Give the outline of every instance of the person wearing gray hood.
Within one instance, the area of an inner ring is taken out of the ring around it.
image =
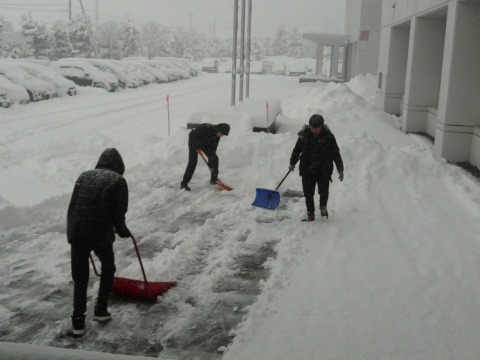
[[[100,283],[94,315],[94,321],[105,321],[111,318],[108,308],[108,298],[116,270],[113,249],[116,233],[122,238],[129,238],[131,234],[125,223],[125,215],[128,209],[128,188],[126,180],[123,176],[125,168],[121,154],[114,148],[108,148],[102,153],[94,170],[89,170],[82,173],[76,181],[68,208],[67,219],[67,239],[71,247],[71,267],[74,284],[74,292],[72,322],[74,336],[82,336],[85,332],[85,320],[89,274],[89,256],[92,250],[101,261],[101,274]]]
[[[188,184],[192,177],[195,171],[198,159],[198,150],[203,151],[208,158],[208,165],[211,170],[211,175],[210,184],[215,185],[218,179],[219,167],[219,160],[216,151],[221,137],[225,135],[228,136],[230,129],[230,125],[225,123],[214,125],[206,123],[203,123],[191,131],[189,135],[188,148],[189,146],[189,160],[181,183],[180,188],[190,192]]]

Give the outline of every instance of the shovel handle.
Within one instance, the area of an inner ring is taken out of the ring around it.
[[[134,246],[140,265],[141,269],[145,282],[146,283],[148,283],[144,269],[142,261],[140,255],[138,247],[135,239],[133,235],[131,235],[131,236]],[[102,275],[98,273],[94,260],[91,254],[89,254],[90,260],[92,264],[95,274],[99,277]]]
[[[208,164],[207,160],[206,160],[204,155],[202,151],[201,150],[197,150],[197,152],[202,158],[209,168],[209,169],[212,173],[212,170]]]
[[[131,238],[133,242],[135,249],[140,265],[145,282],[146,283],[148,283],[144,269],[143,265],[139,251],[136,241],[133,235],[131,235]]]
[[[277,186],[275,190],[279,190],[278,189],[290,173],[291,171],[290,169],[285,176],[281,181],[278,186]]]

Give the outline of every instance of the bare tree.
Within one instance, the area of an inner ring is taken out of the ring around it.
[[[156,56],[167,55],[166,52],[168,39],[168,35],[166,29],[162,25],[155,21],[149,21],[143,26],[141,34],[141,42],[143,53],[150,59]]]
[[[121,57],[119,53],[121,45],[122,33],[120,25],[118,22],[111,21],[103,23],[98,26],[97,37],[101,57],[106,57],[109,59],[118,59]]]

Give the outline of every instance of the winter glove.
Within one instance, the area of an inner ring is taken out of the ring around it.
[[[344,175],[343,171],[340,171],[339,174],[339,180],[342,181],[343,181],[344,177]]]
[[[117,234],[122,238],[127,238],[131,237],[131,234],[129,230],[124,223],[123,225],[118,227],[116,230],[117,230]]]
[[[289,165],[289,169],[292,173],[294,171],[295,165],[296,164],[291,164]]]

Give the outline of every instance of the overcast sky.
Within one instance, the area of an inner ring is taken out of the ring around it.
[[[98,0],[99,6],[99,21],[123,20],[129,17],[133,19],[138,27],[150,20],[155,20],[173,30],[180,27],[187,29],[191,26],[198,32],[219,36],[232,34],[234,0]],[[285,25],[289,30],[297,25],[301,31],[316,31],[332,33],[344,33],[345,0],[253,0],[252,13],[252,31],[253,35],[264,34],[273,34],[281,24]],[[20,16],[31,11],[33,18],[50,23],[58,19],[68,20],[68,8],[69,0],[0,0],[0,14],[13,24],[18,31]],[[95,5],[97,0],[82,0],[86,13],[95,21]],[[80,0],[71,0],[73,15],[81,12]],[[237,0],[241,9],[242,0]]]

